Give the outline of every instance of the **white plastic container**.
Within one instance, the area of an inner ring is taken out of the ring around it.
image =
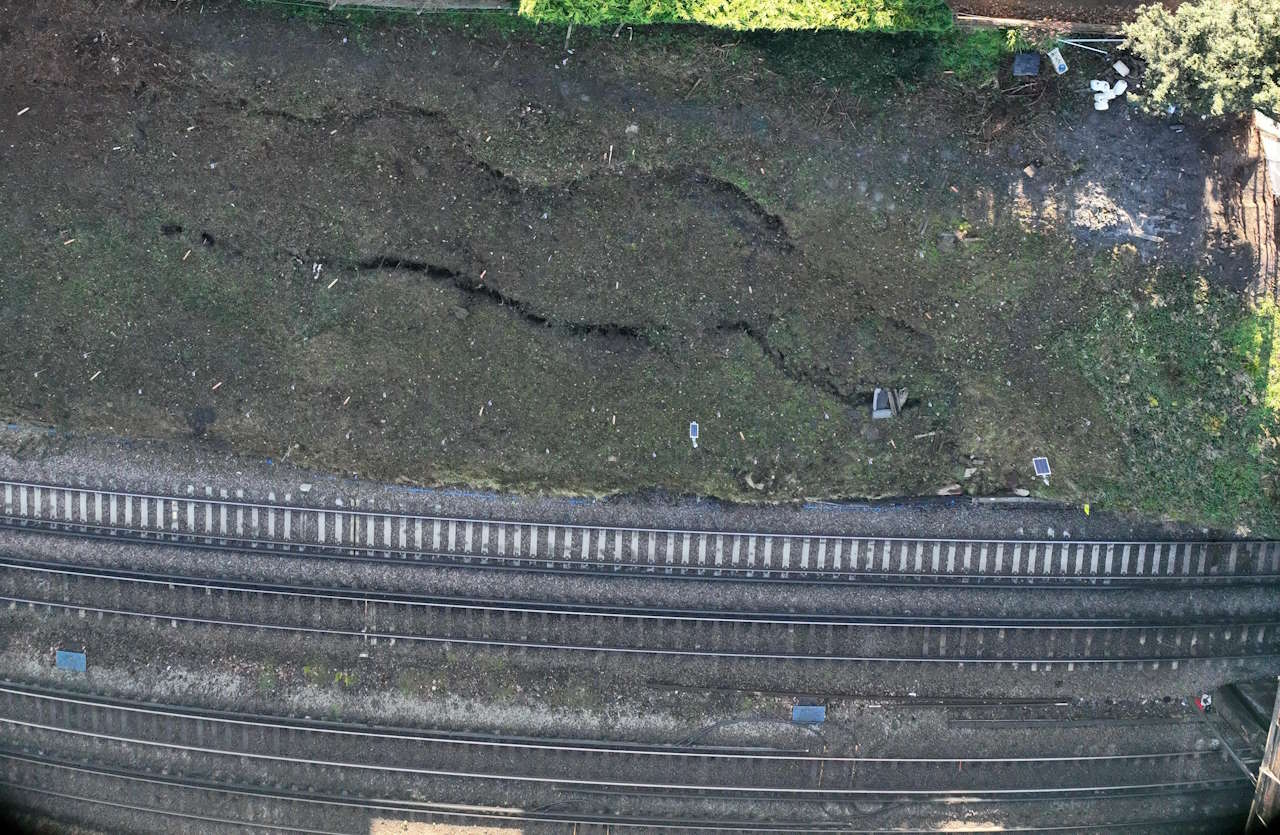
[[[1098,111],[1105,111],[1109,109],[1109,97],[1104,93],[1096,93],[1094,97],[1094,108]]]
[[[1056,74],[1061,75],[1065,73],[1068,68],[1059,48],[1056,47],[1048,51],[1047,55],[1053,67]]]
[[[1096,93],[1106,93],[1111,89],[1109,84],[1105,81],[1099,79],[1095,79],[1090,82],[1090,89]]]
[[[1120,61],[1117,61],[1113,63],[1113,68],[1120,77],[1126,77],[1130,74],[1130,70],[1124,62]]]
[[[1123,79],[1119,79],[1110,89],[1109,94],[1112,99],[1124,94],[1127,89],[1127,81]]]

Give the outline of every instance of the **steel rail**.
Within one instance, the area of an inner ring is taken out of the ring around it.
[[[757,584],[767,582],[797,585],[861,584],[887,588],[1026,588],[1097,592],[1118,591],[1156,587],[1224,587],[1280,583],[1280,573],[1179,575],[1048,575],[911,572],[863,570],[841,572],[643,564],[633,563],[610,564],[562,558],[512,558],[489,555],[469,555],[427,550],[413,551],[382,547],[369,549],[217,536],[207,543],[204,535],[95,528],[78,523],[14,521],[0,515],[0,529],[89,540],[195,550],[375,564],[415,565],[436,568],[544,574],[559,576],[653,578],[668,581],[706,581],[721,583]]]
[[[1213,661],[1258,661],[1280,658],[1280,652],[1257,653],[1246,655],[1154,655],[1108,657],[1104,656],[1010,657],[994,658],[978,656],[882,655],[823,655],[796,653],[691,650],[656,647],[623,647],[598,644],[574,644],[527,640],[493,639],[416,635],[368,630],[343,629],[281,624],[267,624],[223,618],[194,617],[161,612],[142,612],[0,594],[0,601],[13,607],[24,606],[151,621],[166,620],[175,626],[179,623],[203,626],[222,627],[370,640],[383,640],[504,649],[531,649],[598,653],[628,656],[656,655],[660,656],[772,661],[818,661],[848,663],[910,663],[996,665],[1002,664],[1063,665],[1154,664],[1169,663],[1174,669],[1179,663]]]
[[[888,795],[910,797],[952,797],[975,793],[996,797],[1023,797],[1056,794],[1068,796],[1117,790],[1140,790],[1177,785],[1195,785],[1203,781],[1174,781],[1166,783],[1140,783],[1097,786],[1013,787],[978,789],[953,788],[941,789],[892,789],[853,787],[744,786],[725,784],[692,784],[526,774],[498,774],[491,772],[385,764],[359,763],[190,745],[66,727],[0,716],[1,724],[104,742],[162,749],[183,753],[362,772],[426,777],[534,784],[553,787],[591,787],[628,790],[691,792],[715,794],[815,797],[859,797]]]
[[[1126,754],[993,757],[887,757],[777,753],[760,751],[709,751],[691,747],[671,746],[668,751],[650,746],[620,745],[603,742],[598,745],[564,744],[554,740],[541,741],[461,738],[441,735],[433,731],[416,731],[409,733],[384,729],[369,730],[352,725],[337,727],[339,723],[313,724],[265,715],[203,710],[194,714],[182,706],[162,706],[149,703],[129,704],[89,699],[81,695],[0,684],[0,692],[49,702],[190,721],[205,721],[246,727],[349,736],[372,739],[388,739],[460,746],[538,750],[556,753],[582,753],[646,757],[842,764],[930,765],[934,764],[965,765],[1052,763],[1096,763],[1141,760],[1161,760],[1215,756],[1220,752],[1210,749],[1195,749]],[[0,721],[11,721],[1,716]]]
[[[1149,629],[1280,627],[1280,617],[1228,619],[1193,623],[1178,620],[1119,618],[994,618],[893,615],[794,614],[779,612],[742,612],[580,604],[552,604],[527,601],[411,594],[380,590],[360,590],[193,577],[97,567],[0,557],[0,568],[43,574],[107,580],[150,586],[178,587],[201,590],[368,604],[385,604],[411,607],[493,613],[569,616],[598,619],[618,619],[708,624],[798,626],[836,626],[882,628],[907,626],[932,629],[959,629],[1092,630],[1127,631]]]
[[[859,835],[885,831],[881,828],[869,829],[850,828],[848,821],[816,821],[802,825],[745,820],[644,818],[636,816],[576,814],[425,801],[405,801],[377,798],[359,799],[310,793],[286,793],[272,789],[155,775],[139,772],[36,757],[0,749],[0,758],[35,766],[169,788],[215,793],[263,800],[354,809],[371,812],[420,815],[469,820],[571,824],[594,824],[633,828],[660,828],[674,830],[779,832],[839,831]],[[177,812],[64,793],[0,778],[1,785],[70,800],[217,823],[229,823],[278,831],[284,827]],[[1048,827],[1001,826],[1002,831],[1124,831],[1124,827],[1166,826],[1170,824],[1196,825],[1209,820],[1227,820],[1227,815],[1188,821],[1183,819],[1137,820],[1078,825],[1052,825]],[[1171,783],[1170,788],[1191,794],[1223,790],[1223,781],[1203,781],[1200,788]],[[324,835],[357,835],[357,830],[322,830],[291,827],[287,830]],[[894,829],[912,835],[938,831],[931,829]]]
[[[899,577],[954,579],[963,575],[1045,583],[1095,583],[1138,578],[1143,582],[1221,582],[1223,578],[1256,583],[1280,575],[1280,542],[1261,540],[1102,541],[871,537],[796,533],[650,528],[420,515],[343,507],[325,508],[194,495],[178,496],[18,481],[0,481],[4,491],[3,518],[17,528],[66,531],[67,527],[119,531],[156,541],[215,540],[275,552],[423,556],[469,565],[477,561],[543,565],[685,576],[732,575],[788,580],[793,575],[851,579],[870,572]]]
[[[250,719],[257,718],[290,723],[298,729],[326,733],[364,732],[399,739],[456,743],[471,743],[499,742],[512,744],[547,742],[546,738],[528,736],[439,729],[422,729],[317,719],[309,717],[286,716],[230,711],[186,705],[181,708],[191,719]],[[44,687],[26,682],[0,678],[0,691],[50,700],[63,700],[123,710],[159,708],[164,706],[157,703]],[[685,750],[713,754],[762,753],[805,753],[808,749],[765,746],[690,745],[680,747]],[[594,752],[608,744],[597,740],[570,738],[556,738],[552,741]],[[627,742],[628,751],[662,751],[676,749],[675,745],[663,743]]]

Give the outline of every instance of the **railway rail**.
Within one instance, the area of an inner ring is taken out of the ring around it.
[[[612,607],[422,597],[384,592],[292,586],[272,583],[220,580],[0,558],[4,603],[87,617],[136,619],[180,625],[231,627],[347,638],[617,654],[765,660],[1031,665],[1032,669],[1105,664],[1174,669],[1188,661],[1261,661],[1280,657],[1280,616],[1258,619],[1223,616],[1212,622],[1189,623],[1117,618],[1034,619],[903,616],[800,615]]]
[[[0,749],[0,767],[6,766],[7,778],[0,778],[14,807],[34,808],[65,816],[76,803],[90,807],[85,818],[99,824],[103,813],[124,813],[123,821],[130,829],[138,827],[138,816],[162,820],[155,831],[172,832],[177,824],[203,834],[211,826],[229,826],[235,831],[305,832],[320,835],[366,835],[375,817],[415,823],[524,824],[524,831],[563,831],[564,826],[636,829],[754,832],[881,832],[884,828],[859,822],[864,816],[791,822],[749,819],[670,817],[606,814],[585,810],[543,810],[429,802],[398,802],[383,798],[358,798],[147,773],[138,770],[106,767]],[[1237,824],[1241,815],[1227,804],[1188,809],[1185,816],[1107,818],[1101,822],[1029,826],[1004,822],[1000,831],[1013,832],[1222,832]],[[1173,804],[1212,795],[1245,797],[1242,786],[1206,784],[1168,798]],[[123,802],[117,797],[149,798],[153,803]],[[920,829],[894,828],[900,832],[933,832],[936,827]],[[275,817],[290,821],[287,826],[274,822]],[[59,791],[60,782],[72,784]]]
[[[655,529],[417,515],[340,506],[307,508],[288,493],[258,502],[206,488],[200,496],[192,485],[184,495],[163,495],[93,487],[1,480],[0,525],[12,529],[110,538],[114,540],[349,559],[396,559],[443,565],[527,570],[624,573],[663,577],[710,577],[743,581],[1032,584],[1040,585],[1089,584],[1105,589],[1135,585],[1268,583],[1280,580],[1280,541],[1132,541],[925,539],[731,531]]]
[[[1094,752],[1002,757],[976,756],[898,757],[754,751],[717,751],[685,746],[654,747],[619,742],[586,746],[577,741],[479,738],[408,729],[379,728],[114,700],[7,683],[0,687],[0,721],[9,744],[69,757],[83,751],[162,769],[177,761],[183,774],[218,775],[239,762],[241,772],[277,782],[358,793],[379,790],[414,797],[418,789],[445,781],[521,786],[526,790],[574,792],[594,789],[642,794],[658,792],[689,793],[704,797],[825,800],[855,799],[952,799],[977,795],[992,798],[1110,796],[1174,786],[1229,785],[1246,780],[1214,745],[1127,753]]]

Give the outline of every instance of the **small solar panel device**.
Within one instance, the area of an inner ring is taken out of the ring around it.
[[[1047,479],[1051,474],[1051,469],[1047,457],[1034,457],[1032,463],[1036,476]]]

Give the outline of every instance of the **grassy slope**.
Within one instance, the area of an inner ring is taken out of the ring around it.
[[[975,490],[1023,483],[1030,454],[1050,454],[1058,477],[1049,495],[1221,524],[1277,530],[1274,447],[1280,402],[1274,308],[1254,311],[1190,273],[1154,270],[1121,251],[1089,255],[1055,236],[983,219],[939,181],[902,187],[880,203],[829,173],[847,162],[771,153],[766,174],[757,148],[703,134],[703,121],[646,123],[619,177],[565,170],[565,160],[591,160],[604,145],[592,120],[627,122],[601,103],[598,116],[530,114],[513,129],[465,89],[427,99],[410,78],[378,93],[438,109],[470,127],[465,150],[445,125],[396,118],[340,130],[233,115],[214,130],[185,131],[197,102],[158,107],[145,152],[116,162],[145,184],[124,213],[76,178],[45,179],[39,228],[1,231],[0,324],[12,336],[0,346],[0,410],[14,417],[126,434],[183,435],[212,412],[210,436],[241,448],[377,477],[592,492],[654,487],[742,497],[876,495],[928,491],[956,478],[978,457]],[[838,85],[861,96],[883,95],[901,75],[928,84],[945,56],[974,48],[917,38],[867,39],[800,34],[756,35],[724,50],[696,32],[667,32],[628,54],[632,72],[688,89],[690,67],[710,74],[706,89],[738,83],[746,100],[765,78],[790,100],[803,101]],[[469,271],[469,258],[505,246],[516,263],[487,278],[554,327],[539,326],[422,273],[330,269],[318,281],[301,251],[354,258],[390,249]],[[310,87],[283,77],[258,103],[316,117],[363,107],[362,79],[331,76]],[[908,383],[918,406],[893,424],[871,425],[858,398],[880,380]],[[503,50],[547,36],[489,20],[452,19],[477,30],[471,49]],[[894,148],[896,115],[890,105],[848,140]],[[941,251],[919,227],[970,228],[974,243]],[[437,215],[431,183],[448,176],[467,209]],[[519,179],[518,189],[468,174],[477,157]],[[759,211],[781,213],[796,250],[780,249]],[[689,166],[716,174],[733,188],[655,173]],[[88,145],[130,131],[127,122],[85,127]],[[616,323],[637,337],[571,331],[582,321]],[[175,155],[220,161],[219,174],[196,175]],[[244,84],[232,60],[213,81],[232,94]],[[470,257],[435,242],[441,229],[469,240]],[[758,334],[704,327],[717,320],[747,321]],[[704,426],[697,453],[683,436],[690,418]],[[953,178],[965,194],[982,186],[979,173]],[[78,148],[73,120],[61,129],[66,150]],[[18,213],[19,191],[5,190],[0,201]],[[697,226],[713,217],[736,219],[723,229]],[[262,148],[283,149],[268,166],[257,160]],[[186,228],[172,237],[157,230],[176,219]],[[200,245],[201,227],[218,235],[215,247]],[[437,149],[421,157],[400,154],[415,145]],[[323,179],[307,174],[316,159],[326,166]],[[61,149],[47,164],[65,171]],[[537,227],[546,212],[552,238]]]
[[[951,26],[952,16],[944,2],[929,0],[520,0],[520,14],[538,21],[595,25],[665,23],[693,23],[733,29],[800,29],[804,30],[833,29],[852,31],[940,31]]]

